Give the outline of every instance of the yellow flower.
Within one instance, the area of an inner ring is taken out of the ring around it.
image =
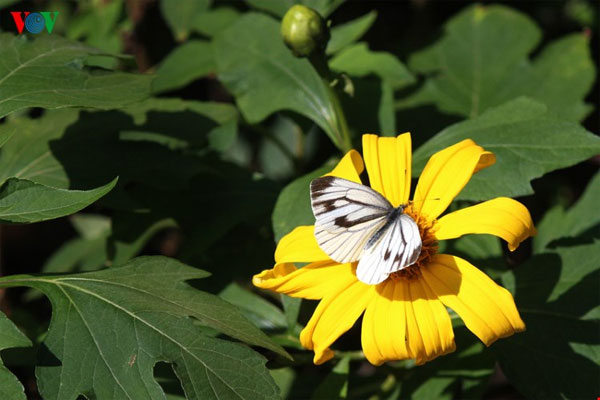
[[[405,210],[418,224],[424,246],[417,262],[409,267],[391,274],[388,279],[377,285],[368,285],[358,280],[355,273],[357,263],[339,264],[332,260],[319,248],[314,235],[314,226],[300,226],[280,240],[275,253],[275,267],[253,276],[254,285],[296,297],[320,301],[312,317],[301,333],[300,340],[305,348],[314,350],[314,364],[321,364],[334,356],[330,346],[339,336],[348,330],[363,313],[361,341],[364,354],[372,364],[379,365],[386,361],[413,358],[419,364],[455,350],[453,330],[446,306],[455,311],[474,334],[488,346],[498,339],[526,329],[511,294],[470,263],[456,256],[437,253],[437,241],[456,238],[471,233],[492,234],[504,239],[512,252],[523,240],[536,233],[528,209],[513,199],[501,197],[440,216],[466,184],[474,173],[495,163],[495,156],[468,139],[440,151],[430,158],[419,179],[412,202],[408,202],[411,182],[411,135],[407,133],[394,138],[380,138],[374,135],[363,135],[364,162],[355,150],[348,152],[329,175],[335,176],[361,183],[360,177],[365,163],[371,187],[387,198],[394,207],[409,203]],[[293,263],[310,263],[302,268],[296,268]]]

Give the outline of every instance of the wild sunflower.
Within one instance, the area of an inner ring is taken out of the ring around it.
[[[501,197],[440,216],[476,172],[495,163],[495,156],[468,138],[433,155],[423,170],[414,193],[413,201],[409,202],[411,179],[411,136],[406,133],[394,138],[380,138],[375,135],[363,135],[364,162],[354,149],[347,153],[329,175],[360,183],[365,163],[371,188],[383,195],[395,207],[407,204],[404,210],[418,225],[422,243],[420,255],[414,264],[391,274],[382,283],[371,285],[361,282],[356,275],[357,262],[341,264],[330,259],[317,244],[313,226],[299,226],[280,240],[275,253],[275,267],[254,276],[253,285],[291,296],[320,301],[308,323],[301,333],[300,340],[305,348],[314,350],[314,364],[320,364],[334,357],[331,344],[352,326],[363,313],[361,340],[364,354],[372,364],[379,365],[386,361],[413,358],[419,365],[455,349],[453,328],[446,306],[455,311],[474,334],[488,346],[498,339],[526,329],[511,294],[470,263],[456,256],[437,253],[437,242],[474,233],[495,235],[505,240],[512,252],[526,238],[536,233],[527,208],[513,199]],[[293,263],[310,263],[298,269]]]

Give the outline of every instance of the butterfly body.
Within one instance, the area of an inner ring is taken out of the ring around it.
[[[328,176],[315,179],[311,183],[311,206],[316,219],[315,228],[315,236],[321,249],[334,260],[341,263],[359,261],[356,272],[358,279],[369,284],[379,284],[392,273],[407,267],[416,262],[421,250],[422,242],[417,224],[410,216],[404,213],[406,205],[394,207],[383,196],[367,186],[337,177]]]

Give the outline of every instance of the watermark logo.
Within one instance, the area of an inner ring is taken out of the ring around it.
[[[40,12],[32,12],[13,11],[11,14],[15,23],[18,33],[22,34],[24,29],[33,34],[40,34],[46,27],[47,33],[52,33],[59,12],[50,12],[46,11]]]

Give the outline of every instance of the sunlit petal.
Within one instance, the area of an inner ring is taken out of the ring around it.
[[[273,269],[265,270],[253,277],[253,284],[260,288],[267,289],[286,294],[293,297],[297,297],[309,299],[320,299],[332,293],[337,293],[344,287],[357,280],[352,268],[351,264],[339,264],[332,261],[322,261],[310,264],[302,268],[297,268],[291,264],[282,264],[276,265]]]
[[[425,215],[431,220],[437,218],[447,207],[468,182],[473,174],[481,169],[491,165],[495,162],[495,156],[491,153],[486,151],[469,138],[434,154],[427,163],[420,177],[415,191],[413,208],[418,213]]]
[[[411,174],[411,138],[409,133],[405,133],[395,138],[391,137],[379,137],[371,134],[363,135],[363,153],[371,187],[386,197],[394,207],[407,203],[410,194]]]
[[[375,286],[365,284],[355,279],[355,281],[337,293],[331,293],[321,301],[310,320],[301,333],[300,340],[303,346],[310,349],[314,349],[314,362],[318,364],[326,360],[329,355],[329,347],[338,337],[351,328],[363,312],[366,307],[376,294]]]
[[[449,255],[437,254],[427,267],[421,270],[426,283],[445,305],[453,309],[463,320],[466,326],[488,346],[499,338],[505,337],[524,330],[525,326],[518,312],[512,296],[508,291],[498,285],[486,275],[468,262],[458,257]]]
[[[406,286],[405,299],[407,314],[407,343],[412,358],[416,358],[416,363],[420,364],[455,350],[454,336],[451,321],[445,308],[432,291],[421,279],[403,280]]]
[[[436,236],[439,240],[452,239],[469,233],[490,234],[495,235],[507,241],[510,250],[514,251],[522,241],[536,233],[530,214],[526,207],[517,201],[509,198],[501,197],[450,213],[439,219],[436,225]]]
[[[330,260],[329,256],[319,247],[314,234],[314,225],[309,226],[301,226],[297,227],[291,232],[284,236],[278,243],[275,253],[275,259],[276,265],[281,264],[294,262],[301,263]]]
[[[404,285],[400,282],[389,280],[377,286],[378,295],[369,303],[363,317],[361,337],[363,351],[368,361],[375,365],[379,365],[386,361],[410,358],[405,342],[406,327],[405,300],[403,295]]]
[[[342,178],[353,181],[357,183],[361,183],[359,175],[363,172],[364,168],[363,160],[358,152],[354,150],[349,150],[345,155],[339,162],[336,166],[330,173],[326,174],[326,176],[334,176]]]

